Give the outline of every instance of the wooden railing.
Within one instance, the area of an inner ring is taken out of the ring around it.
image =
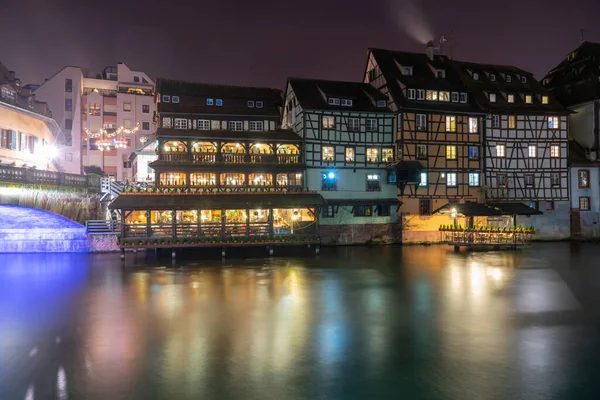
[[[88,234],[99,235],[105,235],[116,234],[120,232],[120,225],[118,221],[112,220],[89,220],[85,222],[86,230]]]
[[[158,161],[177,162],[212,163],[220,162],[227,163],[237,163],[241,164],[246,163],[288,164],[299,164],[301,160],[300,154],[256,154],[234,153],[197,153],[193,152],[189,154],[186,152],[163,152],[158,155]]]
[[[73,174],[58,172],[23,168],[4,165],[0,165],[0,182],[6,182],[26,184],[44,185],[63,186],[87,189],[92,192],[100,192],[100,177]]]
[[[245,161],[245,154],[231,154],[225,153],[220,155],[223,162],[228,163],[244,163]]]
[[[195,163],[215,163],[216,159],[217,153],[192,153],[192,161]]]
[[[182,162],[189,161],[188,156],[188,154],[184,152],[170,152],[166,153],[162,153],[158,156],[160,161],[176,162]]]

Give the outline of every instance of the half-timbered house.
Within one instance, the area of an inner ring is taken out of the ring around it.
[[[388,96],[389,106],[395,115],[396,163],[392,169],[400,192],[403,233],[401,238],[405,242],[439,241],[440,236],[438,230],[440,224],[452,222],[448,216],[432,216],[432,212],[450,202],[479,202],[483,200],[482,149],[482,138],[483,116],[448,57],[433,54],[433,47],[430,42],[425,53],[415,53],[377,49],[369,49],[364,81]]]
[[[301,138],[291,130],[281,130],[280,125],[281,91],[272,89],[187,83],[162,79],[157,81],[157,123],[156,146],[157,160],[148,165],[154,170],[156,188],[149,193],[127,193],[114,200],[112,207],[121,210],[123,222],[122,242],[126,244],[151,241],[153,245],[225,245],[318,243],[318,211],[322,202],[322,196],[304,190],[304,159]]]
[[[567,157],[568,153],[568,138],[567,134],[569,110],[563,107],[551,92],[543,87],[529,72],[515,67],[452,61],[468,89],[469,93],[486,115],[484,126],[485,189],[487,202],[521,202],[541,211],[543,215],[533,216],[528,220],[518,220],[523,224],[535,224],[538,238],[547,239],[568,238],[569,195]]]
[[[341,244],[385,241],[392,242],[399,240],[399,227],[396,223],[398,203],[395,184],[389,181],[386,166],[395,160],[393,127],[394,115],[388,107],[387,97],[369,85],[358,82],[344,82],[294,78],[288,80],[282,121],[283,127],[290,128],[302,138],[306,163],[306,184],[309,190],[317,191],[326,199],[327,205],[323,208],[320,223],[321,236],[324,243]]]

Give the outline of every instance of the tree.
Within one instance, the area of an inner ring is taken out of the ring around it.
[[[91,166],[86,166],[84,167],[84,171],[86,175],[94,174],[98,175],[102,177],[106,174],[104,172],[100,167],[93,165],[89,165]]]

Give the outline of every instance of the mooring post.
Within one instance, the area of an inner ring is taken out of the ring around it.
[[[222,258],[225,258],[226,256],[226,248],[224,247],[222,247],[222,251],[221,254]]]
[[[176,252],[175,248],[172,248],[172,259],[174,260],[176,257]]]
[[[121,248],[121,253],[120,258],[123,262],[125,259],[125,249],[123,248]]]
[[[320,245],[315,245],[315,254],[318,255],[319,255],[320,251]]]
[[[273,256],[274,251],[273,246],[267,246],[269,254],[269,256]]]

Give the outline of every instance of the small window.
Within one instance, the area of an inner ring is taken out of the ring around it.
[[[393,160],[393,148],[389,147],[390,148],[382,148],[381,151],[381,158],[382,162],[386,163],[391,163]]]
[[[427,115],[425,114],[416,114],[416,129],[419,130],[423,131],[427,129]]]
[[[590,182],[589,178],[590,174],[589,170],[579,170],[578,173],[578,187],[581,189],[586,189],[590,187]]]
[[[496,75],[494,74],[490,74],[490,81],[495,82],[496,80]]]
[[[347,99],[341,99],[341,106],[351,107],[353,104],[353,100]]]
[[[175,118],[174,121],[174,125],[175,129],[187,129],[188,125],[188,120],[183,118]]]
[[[425,100],[426,96],[426,93],[424,89],[417,89],[417,99],[420,100]]]
[[[558,129],[559,127],[559,117],[548,117],[548,119],[547,123],[548,129]]]
[[[206,100],[206,104],[210,106],[214,105],[214,99],[212,98],[207,98]]]
[[[523,76],[521,78],[521,82],[523,83],[527,83],[527,77]]]
[[[419,159],[427,159],[427,146],[424,144],[417,144],[416,147],[416,158]]]
[[[419,187],[428,187],[428,173],[426,172],[421,172],[420,175]]]
[[[347,129],[350,131],[359,131],[360,129],[360,119],[358,118],[348,118]]]
[[[223,100],[221,99],[216,99],[216,106],[223,106]]]
[[[354,216],[357,217],[371,217],[372,215],[372,206],[355,206],[354,209]]]
[[[429,199],[420,199],[419,202],[419,215],[424,216],[426,216],[431,215],[432,209],[431,204],[431,200]]]
[[[340,99],[338,98],[328,98],[328,104],[331,105],[340,105]]]
[[[65,79],[65,92],[72,92],[72,79]]]
[[[210,130],[211,126],[211,121],[209,120],[198,120],[197,122],[197,126],[198,130]]]
[[[335,210],[334,206],[324,206],[322,210],[322,217],[325,218],[334,218],[335,214]]]
[[[414,100],[416,97],[416,90],[414,89],[408,89],[407,92],[408,93],[407,95],[408,99]]]
[[[437,70],[436,72],[437,78],[443,79],[444,77],[445,79],[445,71],[443,70]]]
[[[451,96],[452,102],[459,102],[459,94],[456,92],[452,92]]]
[[[378,174],[368,174],[367,176],[366,185],[367,191],[381,191],[381,184],[380,175]]]
[[[365,119],[365,127],[366,131],[376,131],[377,129],[377,119],[373,118],[369,118]]]
[[[348,163],[354,163],[355,161],[355,149],[352,147],[346,147],[345,150],[345,161]]]
[[[506,187],[507,183],[507,178],[505,174],[499,174],[496,176],[497,186],[500,187]]]
[[[179,96],[172,96],[172,103],[179,103],[180,101]]]
[[[371,82],[375,80],[377,75],[376,74],[376,70],[374,69],[372,69],[368,71],[368,76],[369,82]]]
[[[460,93],[460,102],[463,103],[467,103],[467,93]]]
[[[506,156],[506,145],[504,144],[497,144],[496,147],[496,157],[501,158],[507,157]]]
[[[542,104],[549,104],[549,96],[544,95],[543,97],[542,95]]]
[[[130,112],[131,110],[131,103],[123,103],[123,111]]]
[[[322,116],[322,127],[325,129],[335,129],[335,117],[333,116]]]
[[[550,154],[551,158],[560,158],[560,146],[558,145],[551,145],[550,148]]]
[[[446,116],[446,132],[456,132],[456,117],[454,116]]]
[[[450,100],[450,92],[442,91],[440,91],[438,95],[438,100],[444,102],[449,102]]]
[[[322,161],[328,162],[335,161],[335,157],[334,148],[333,146],[323,146],[322,149]]]
[[[498,115],[492,115],[492,127],[495,128],[500,128],[500,116]]]
[[[72,130],[72,121],[73,123],[72,119],[65,119],[65,129],[68,130]]]
[[[590,210],[590,198],[588,197],[579,197],[579,209],[583,211],[587,211]]]
[[[150,106],[148,105],[142,105],[142,113],[144,113],[148,114],[150,111]]]
[[[479,147],[477,146],[469,146],[468,151],[468,156],[469,160],[479,160],[480,157],[479,152]]]
[[[516,127],[516,116],[512,115],[508,116],[508,128],[511,129],[515,129]]]
[[[257,101],[255,102],[256,108],[263,108],[263,101]]]
[[[426,92],[426,100],[431,101],[437,101],[438,97],[438,91],[428,90]]]
[[[367,148],[366,151],[366,155],[367,163],[370,163],[375,164],[379,163],[379,152],[378,148]]]
[[[456,160],[457,156],[457,146],[453,145],[447,145],[446,148],[446,159],[449,160]]]
[[[478,133],[478,118],[474,117],[469,117],[469,133]]]
[[[532,95],[525,95],[525,100],[526,104],[532,104],[533,100],[532,99]]]
[[[446,183],[447,187],[456,187],[458,186],[457,181],[457,173],[447,173],[446,176]]]
[[[391,206],[389,205],[379,205],[378,208],[378,216],[383,217],[388,217],[390,216],[390,212]]]
[[[255,102],[253,101],[247,101],[247,107],[250,108],[254,108],[255,106]]]
[[[559,187],[561,186],[560,181],[560,174],[558,173],[551,173],[551,186],[554,187]]]
[[[524,177],[524,182],[526,187],[532,188],[534,185],[534,176],[531,174],[525,174]]]
[[[169,95],[163,95],[162,98],[162,102],[166,103],[170,102],[171,99]]]
[[[495,103],[496,101],[496,94],[494,93],[490,93],[489,95],[489,99],[491,103]]]
[[[142,130],[145,130],[146,131],[150,130],[150,123],[148,122],[142,122]]]
[[[383,108],[387,106],[387,101],[385,100],[377,100],[376,105],[379,108]]]
[[[529,145],[528,148],[528,156],[531,158],[536,158],[537,156],[537,146],[533,145]]]
[[[326,172],[322,173],[322,185],[321,190],[326,191],[336,191],[337,189],[337,182],[336,173],[332,171],[328,171],[330,172]]]
[[[65,111],[72,111],[72,103],[73,105],[72,99],[65,99]]]
[[[507,97],[507,102],[510,103],[514,103],[514,94],[508,94]]]
[[[228,129],[232,131],[243,131],[243,122],[241,121],[229,121],[228,124]]]
[[[138,76],[134,76],[133,78],[133,82],[139,83],[140,81],[140,77]]]
[[[507,83],[511,83],[512,81],[512,76],[508,75],[507,74],[505,79]]]
[[[472,76],[473,78],[473,80],[478,81],[479,79],[479,74],[475,72],[474,72]]]
[[[471,187],[479,187],[480,185],[480,174],[477,172],[470,172],[468,176],[469,181],[468,184]]]
[[[403,68],[403,75],[408,76],[412,75],[412,68],[408,67],[404,67],[406,68]]]
[[[264,129],[264,122],[262,121],[249,121],[249,130],[252,131],[263,131]]]

